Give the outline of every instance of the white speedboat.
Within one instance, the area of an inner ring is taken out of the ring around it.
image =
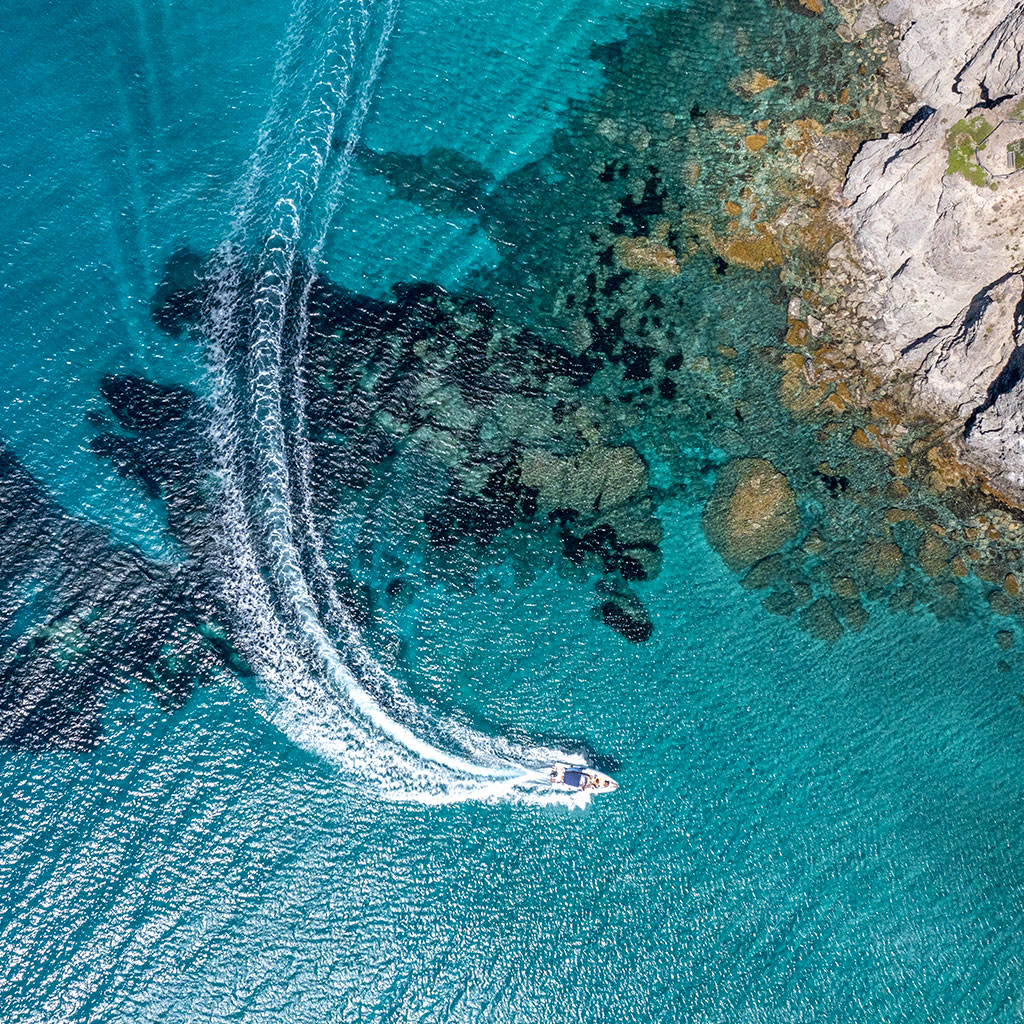
[[[550,784],[557,789],[597,794],[610,793],[618,788],[618,783],[609,776],[597,770],[584,765],[571,765],[563,763],[555,763],[552,768],[549,777]]]

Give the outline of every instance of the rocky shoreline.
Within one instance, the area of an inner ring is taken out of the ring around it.
[[[943,39],[967,46],[965,31],[936,11],[856,0],[766,0],[758,21],[744,5],[725,3],[718,19],[684,12],[652,13],[638,21],[623,44],[594,55],[605,64],[607,87],[572,112],[548,155],[498,181],[464,155],[439,148],[422,155],[358,151],[363,170],[385,178],[397,197],[477,222],[506,258],[461,295],[423,284],[399,286],[386,298],[344,293],[322,277],[316,341],[304,371],[318,508],[326,534],[342,506],[354,520],[364,508],[396,509],[386,537],[365,526],[356,551],[388,547],[389,577],[339,551],[354,591],[365,595],[365,626],[395,616],[437,581],[464,591],[494,585],[491,568],[511,561],[522,584],[550,569],[594,591],[593,615],[634,643],[645,642],[655,627],[642,601],[661,564],[659,504],[679,493],[702,506],[706,539],[769,609],[829,643],[863,628],[874,607],[965,617],[987,604],[1002,628],[1024,615],[1024,525],[1006,487],[967,459],[966,423],[984,437],[999,402],[979,411],[1004,367],[976,372],[952,419],[939,394],[943,381],[961,382],[963,357],[997,349],[992,325],[1013,319],[1015,275],[1001,275],[991,252],[958,259],[947,239],[941,267],[926,256],[938,233],[908,243],[925,218],[891,229],[926,182],[915,183],[915,155],[939,138],[944,164],[925,162],[955,207],[966,190],[979,211],[1012,195],[975,161],[976,116],[994,117],[1015,100],[991,95],[996,79],[972,63],[975,101],[939,95],[974,52],[952,59]],[[173,263],[153,311],[164,330],[194,330],[202,258]],[[939,288],[901,307],[898,289],[965,265],[980,283]],[[680,75],[703,36],[732,44],[730,59],[689,79]],[[144,438],[104,440],[98,451],[128,472],[139,469],[117,443],[140,445],[162,463],[152,430]],[[890,249],[901,238],[913,260],[893,264]],[[420,480],[403,498],[393,481]],[[995,227],[975,210],[974,227]],[[160,476],[161,494],[177,490]],[[564,195],[551,182],[572,182]]]
[[[868,32],[890,32],[891,55],[899,65],[900,85],[909,94],[911,115],[899,130],[864,142],[844,174],[835,175],[834,221],[841,236],[829,254],[823,291],[837,298],[824,321],[845,350],[886,382],[895,401],[942,424],[967,477],[977,472],[979,484],[1018,505],[1024,495],[1024,354],[1020,346],[1024,314],[1024,257],[1017,228],[1024,210],[1024,159],[1015,153],[1024,134],[1024,4],[1010,0],[949,0],[941,3],[896,0],[886,3],[836,3],[845,19],[839,28],[855,41]]]

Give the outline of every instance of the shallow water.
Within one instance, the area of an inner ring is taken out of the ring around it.
[[[612,150],[641,163],[685,137],[680,166],[658,171],[695,220],[746,165],[730,151],[684,194],[686,147],[708,154],[703,118],[743,108],[725,83],[755,60],[789,61],[764,39],[806,40],[805,61],[819,60],[831,29],[775,5],[505,4],[260,4],[145,3],[10,10],[3,44],[12,75],[0,189],[8,215],[0,314],[10,369],[0,391],[0,437],[40,486],[6,483],[0,508],[5,746],[0,747],[0,1013],[8,1021],[1015,1021],[1023,1016],[1024,847],[1017,827],[1024,727],[1014,609],[993,603],[984,579],[921,571],[910,525],[881,523],[889,465],[790,413],[778,399],[778,368],[756,354],[779,344],[787,319],[777,270],[719,266],[705,246],[672,278],[597,287],[594,326],[621,302],[630,342],[652,293],[665,304],[664,329],[646,325],[651,384],[617,348],[585,382],[550,371],[542,341],[571,335],[564,299],[594,268],[621,203],[597,182]],[[793,480],[802,528],[761,590],[745,588],[706,541],[700,518],[718,466],[750,454],[775,460]],[[529,517],[521,493],[503,530],[486,521],[509,506],[471,502],[511,450],[567,446],[578,431],[595,450],[635,444],[647,468],[623,505],[568,519],[539,490]],[[389,307],[389,330],[367,327],[395,281],[481,292],[495,308],[479,408],[447,387],[483,307],[422,297]],[[205,283],[213,297],[184,332],[162,330],[151,314],[168,259],[184,246],[206,258]],[[521,776],[568,750],[615,772],[615,796],[571,806]],[[832,602],[847,629],[830,645],[800,615],[770,614],[763,593],[800,594]],[[397,356],[395,338],[417,338],[417,362],[395,376],[415,380],[423,430],[377,382]],[[905,575],[872,581],[855,556],[880,539],[904,545]],[[650,116],[653,140],[622,141],[601,119],[609,105]],[[112,373],[193,389],[148,403],[100,382]],[[653,631],[635,644],[601,620],[610,601]],[[370,298],[300,296],[316,254],[323,280]],[[588,547],[582,524],[614,524],[614,541]],[[832,592],[849,575],[859,613]],[[33,686],[56,688],[26,720]],[[273,271],[251,286],[252,258]],[[535,352],[534,370],[517,369],[519,351]],[[825,117],[813,93],[800,116]]]

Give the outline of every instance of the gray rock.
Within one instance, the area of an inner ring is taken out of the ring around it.
[[[938,328],[909,345],[902,354],[904,363],[915,370],[915,389],[920,397],[935,399],[944,406],[955,410],[964,423],[984,405],[994,382],[1012,358],[1020,342],[1021,311],[1024,300],[1024,275],[1013,273],[983,289],[951,323]]]
[[[919,94],[923,102],[937,108],[962,103],[956,87],[959,72],[967,66],[1001,25],[1016,13],[1021,5],[1013,0],[892,0],[880,8],[881,17],[898,28],[901,34],[899,53],[900,64],[909,82]],[[972,74],[985,74],[980,60]]]
[[[989,407],[981,411],[967,427],[966,440],[967,450],[1000,482],[1019,492],[1024,492],[1024,388],[1018,385],[999,395]]]
[[[1015,4],[1016,9],[997,24],[957,77],[955,87],[966,103],[972,106],[982,102],[991,102],[1024,93],[1024,63],[1021,58],[1024,51],[1024,5]],[[996,3],[985,5],[996,11],[1008,5]]]
[[[1019,226],[1024,216],[1024,174],[1001,180],[996,189],[975,184],[960,174],[948,174],[947,133],[962,111],[954,110],[927,115],[912,131],[865,144],[849,169],[843,195],[850,205],[845,212],[860,262],[875,284],[866,290],[867,309],[877,328],[879,357],[888,364],[915,342],[938,329],[953,323],[980,293],[1023,263]]]
[[[951,154],[951,138],[965,139],[962,127],[950,132],[962,119],[985,117],[992,127],[1019,117],[1024,93],[1024,0],[894,0],[877,8],[881,17],[899,29],[899,64],[923,106],[915,123],[906,131],[865,143],[848,170],[843,191],[845,221],[850,233],[856,310],[870,333],[865,352],[871,361],[912,375],[915,396],[957,425],[969,452],[994,475],[1024,491],[1024,352],[1020,349],[1024,304],[1024,255],[1019,224],[1024,223],[1024,171],[995,179],[971,163],[970,144]]]

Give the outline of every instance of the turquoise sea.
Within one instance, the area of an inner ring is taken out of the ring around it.
[[[968,569],[948,568],[972,511],[892,483],[888,461],[790,413],[777,394],[789,295],[772,263],[758,271],[715,240],[724,201],[769,203],[743,137],[770,137],[781,118],[827,120],[836,96],[872,76],[865,57],[840,50],[832,8],[819,17],[782,0],[251,0],[56,0],[3,7],[7,100],[0,107],[0,268],[0,1020],[11,1024],[251,1022],[721,1022],[1010,1022],[1024,1019],[1024,704],[1017,608],[986,550],[961,547]],[[768,558],[722,561],[705,508],[724,465],[767,458],[795,491],[794,525]],[[613,773],[620,790],[588,801],[555,794],[542,778],[562,758]],[[754,66],[780,84],[753,99],[728,83]],[[932,531],[951,546],[939,568],[923,554]]]

